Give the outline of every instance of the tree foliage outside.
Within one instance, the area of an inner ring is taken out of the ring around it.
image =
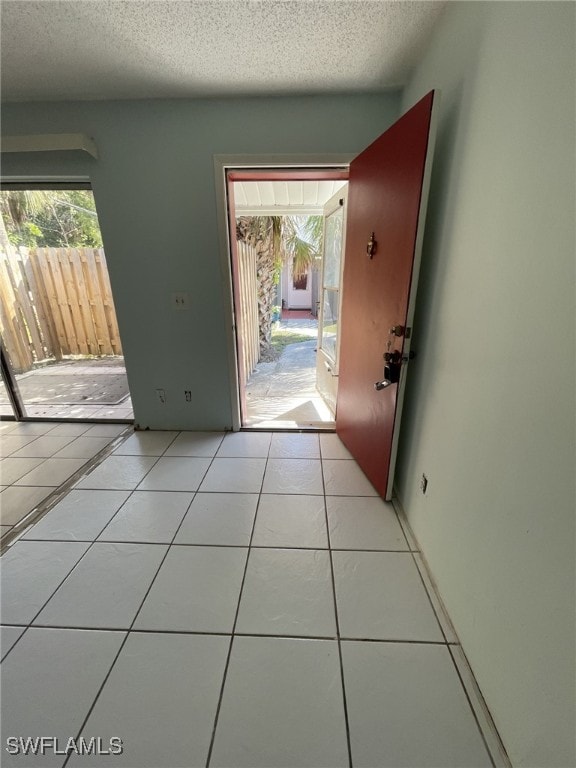
[[[293,267],[293,274],[297,277],[304,274],[312,262],[320,256],[323,226],[323,218],[319,216],[298,217],[294,216],[268,216],[250,217],[244,216],[238,218],[236,224],[236,236],[238,241],[243,241],[255,248],[257,257],[258,309],[260,352],[261,358],[269,356],[272,348],[272,326],[273,308],[276,303],[276,294],[282,268],[285,263],[291,263]]]
[[[3,190],[0,194],[0,210],[8,242],[13,246],[40,247],[102,247],[102,240],[93,195],[90,190]]]

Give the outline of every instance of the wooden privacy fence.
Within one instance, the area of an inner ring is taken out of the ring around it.
[[[257,256],[256,251],[253,247],[242,241],[237,241],[238,286],[239,300],[236,307],[238,341],[242,348],[241,363],[243,367],[244,382],[246,382],[259,360],[260,355],[259,332],[258,305]]]
[[[88,356],[121,355],[122,351],[104,251],[100,249],[79,248],[0,249],[0,327],[3,341],[15,372],[23,372],[31,369],[35,363],[52,358],[59,360],[66,356],[83,355]]]

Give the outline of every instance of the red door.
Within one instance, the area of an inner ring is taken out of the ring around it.
[[[347,230],[343,283],[340,364],[336,420],[337,433],[381,496],[391,498],[396,453],[413,315],[432,154],[438,92],[431,91],[350,164]]]

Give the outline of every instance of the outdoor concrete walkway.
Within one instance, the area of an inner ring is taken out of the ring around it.
[[[330,429],[334,427],[333,416],[316,389],[317,320],[313,318],[281,319],[280,328],[311,337],[309,341],[286,345],[278,361],[259,363],[249,379],[246,389],[247,420],[245,426],[268,428],[299,428]]]

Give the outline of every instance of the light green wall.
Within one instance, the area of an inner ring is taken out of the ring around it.
[[[418,356],[411,366],[399,458],[398,494],[429,564],[514,765],[541,768],[574,766],[575,616],[575,517],[574,288],[575,138],[574,5],[570,3],[463,3],[451,3],[402,100],[405,109],[431,88],[442,89],[439,135],[433,173],[416,322]],[[425,497],[417,487],[423,471],[430,481]]]
[[[3,174],[33,177],[89,175],[93,184],[119,322],[136,422],[146,428],[223,429],[232,427],[230,386],[215,196],[213,154],[349,153],[359,151],[389,126],[398,115],[400,94],[263,99],[16,104],[4,106],[2,131],[6,134],[83,132],[95,139],[100,155],[97,161],[79,153],[37,153],[3,156]],[[192,303],[189,311],[173,311],[170,302],[172,292],[188,291]],[[168,396],[166,406],[159,403],[154,389],[163,388]],[[192,390],[192,403],[186,403],[183,390]]]

